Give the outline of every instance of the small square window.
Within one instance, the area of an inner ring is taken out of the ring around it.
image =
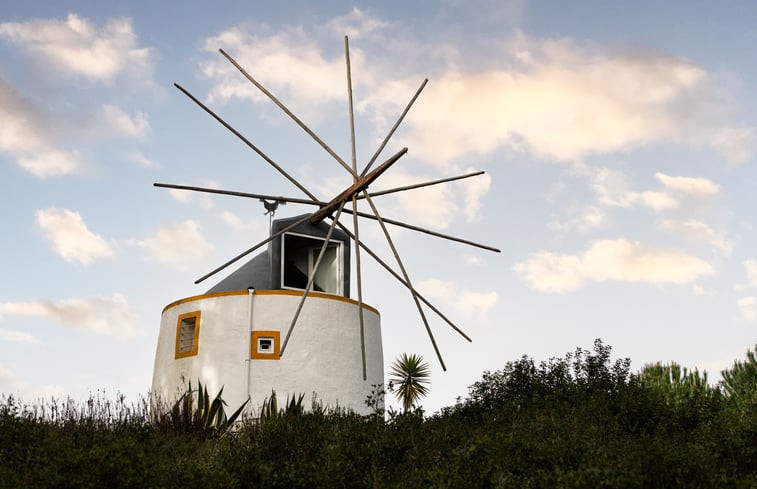
[[[280,332],[276,331],[252,331],[252,343],[251,359],[273,360],[278,360],[280,352]]]

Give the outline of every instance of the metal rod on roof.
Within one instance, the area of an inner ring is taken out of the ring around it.
[[[213,275],[217,273],[266,244],[282,234],[297,226],[298,225],[303,223],[309,219],[310,215],[309,214],[294,223],[273,234],[266,239],[236,256],[222,265],[196,280],[194,283],[198,284]]]
[[[308,282],[290,325],[284,340],[281,346],[279,357],[283,356],[285,350],[292,332],[294,328],[308,294],[312,287],[315,279],[315,277],[326,249],[330,241],[331,236],[344,206],[345,202],[343,201],[337,211],[336,217],[332,223],[326,236],[312,270],[310,274]]]
[[[353,95],[351,75],[351,68],[348,35],[344,39],[345,47],[346,69],[347,81],[350,129],[351,155],[353,172],[355,173],[354,182],[358,181],[355,131],[353,101]],[[355,247],[357,282],[358,306],[359,321],[362,371],[363,381],[367,380],[366,358],[365,345],[365,332],[363,306],[360,249],[358,245]],[[353,213],[353,226],[356,236],[359,240],[358,215]],[[354,193],[351,198],[353,209],[357,210],[357,200]]]
[[[264,194],[259,194],[244,192],[233,191],[203,187],[158,183],[154,183],[155,187],[202,192],[208,193],[235,196],[268,200],[275,200],[292,203],[323,206],[327,204],[327,202],[290,197],[276,196]]]
[[[361,176],[365,175],[383,150],[386,145],[416,100],[427,83],[429,79],[424,79],[424,80],[393,126],[371,159],[362,172]]]
[[[178,84],[174,83],[177,88],[188,97],[220,123],[236,136],[268,163],[304,193],[313,200],[317,200],[315,196],[311,193],[284,170],[243,135],[224,120],[190,93]]]
[[[228,60],[254,85],[278,106],[296,123],[319,144],[338,162],[352,175],[356,174],[338,155],[296,116],[280,101],[274,95],[258,82],[228,54],[223,49],[219,49],[220,53]]]
[[[345,226],[339,223],[339,227],[343,231],[371,256],[378,263],[394,277],[398,281],[407,288],[415,291],[419,299],[424,303],[451,327],[468,341],[472,343],[472,339],[443,314],[443,313],[424,297],[421,293],[414,289],[398,274],[364,243],[356,238],[356,236]]]
[[[369,196],[373,197],[419,188],[468,178],[481,175],[485,173],[484,171],[478,171],[476,172],[458,176],[445,178],[411,185],[374,192],[369,192]],[[361,196],[357,198],[359,199],[365,198]]]

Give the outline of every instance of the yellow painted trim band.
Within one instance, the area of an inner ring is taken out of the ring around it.
[[[358,301],[340,296],[316,292],[309,292],[307,297],[313,297],[339,301],[349,303],[354,305],[358,305]],[[302,296],[304,292],[293,290],[255,290],[254,295],[279,295]],[[371,311],[380,316],[379,311],[373,307],[363,303],[363,307],[368,310]]]
[[[227,296],[248,295],[248,290],[242,290],[240,291],[226,291],[193,296],[175,301],[166,306],[162,312],[164,313],[169,309],[178,305],[203,299]],[[358,305],[357,301],[352,299],[334,295],[317,292],[309,292],[307,297],[312,297],[339,301],[349,303],[354,305]],[[302,296],[304,292],[293,290],[254,290],[254,295],[279,295]],[[363,308],[370,311],[380,316],[379,311],[370,305],[363,303]]]

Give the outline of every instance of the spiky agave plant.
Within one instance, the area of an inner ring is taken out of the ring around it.
[[[288,396],[284,408],[280,409],[278,407],[276,392],[272,390],[271,396],[264,399],[263,403],[259,412],[258,423],[262,425],[281,417],[295,417],[302,416],[304,412],[303,399],[304,401],[304,394]]]
[[[413,407],[420,398],[427,395],[429,391],[430,377],[430,368],[428,363],[424,361],[421,355],[402,353],[391,366],[390,375],[389,388],[402,403],[404,411],[407,412]]]
[[[229,430],[239,416],[249,400],[245,401],[231,416],[227,416],[224,406],[228,404],[222,399],[223,386],[212,401],[207,390],[207,386],[203,386],[198,379],[198,389],[193,391],[190,380],[187,390],[174,404],[171,410],[164,414],[161,418],[161,425],[170,427],[174,431],[180,433],[192,433],[221,434]],[[195,404],[195,392],[197,396],[196,407]]]

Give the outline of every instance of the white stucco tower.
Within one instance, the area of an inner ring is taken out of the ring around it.
[[[328,230],[324,222],[313,225],[305,221],[270,242],[266,251],[256,256],[204,294],[178,300],[166,306],[162,313],[152,384],[153,395],[169,402],[185,389],[187,380],[195,384],[199,378],[213,395],[223,386],[223,397],[233,410],[249,397],[254,408],[275,390],[281,402],[289,395],[304,393],[307,401],[314,392],[323,405],[347,407],[363,413],[370,411],[364,402],[375,384],[383,384],[383,355],[379,311],[363,304],[365,357],[367,380],[363,380],[360,324],[357,301],[350,299],[350,238],[338,230],[334,230],[315,278],[313,289],[308,295],[284,353],[280,356],[281,347]],[[272,233],[276,233],[300,219],[296,217],[273,221]]]

